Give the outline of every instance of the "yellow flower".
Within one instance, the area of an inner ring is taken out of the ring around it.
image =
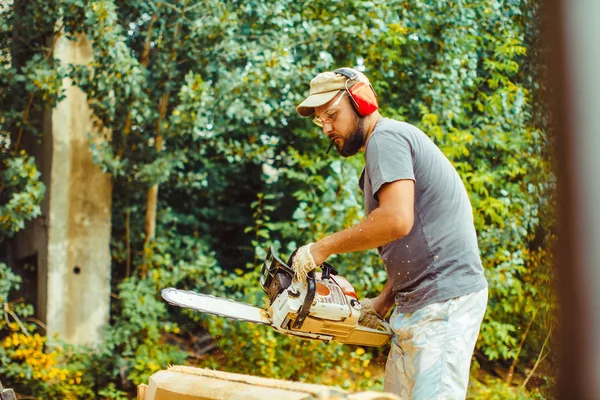
[[[357,348],[355,352],[357,355],[361,355],[365,353],[365,350],[364,349],[359,347],[360,348]]]

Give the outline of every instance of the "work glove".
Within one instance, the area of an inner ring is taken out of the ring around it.
[[[378,329],[382,321],[383,321],[379,315],[373,307],[372,303],[372,299],[367,298],[360,301],[361,307],[359,319],[359,325],[374,329]]]
[[[298,283],[306,282],[307,278],[307,274],[318,267],[315,262],[310,252],[310,248],[313,243],[308,244],[303,246],[298,249],[292,261],[292,267],[295,273],[294,277],[294,281]]]

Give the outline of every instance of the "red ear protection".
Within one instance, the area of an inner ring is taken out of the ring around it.
[[[378,103],[375,91],[370,84],[362,81],[358,81],[348,88],[348,84],[358,79],[359,75],[354,70],[347,68],[341,68],[333,71],[348,78],[346,82],[346,91],[347,91],[355,109],[362,117],[369,115],[378,109]]]

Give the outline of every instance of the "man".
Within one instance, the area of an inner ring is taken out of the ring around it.
[[[388,280],[381,294],[375,298],[364,300],[361,324],[370,325],[377,316],[383,318],[395,304],[396,308],[390,318],[390,324],[395,333],[386,365],[384,390],[395,393],[404,399],[465,399],[468,381],[470,362],[487,302],[487,286],[480,259],[470,202],[462,181],[450,162],[424,133],[412,125],[381,117],[371,84],[363,74],[349,67],[319,74],[310,83],[310,95],[296,109],[303,118],[315,114],[314,121],[334,144],[339,154],[347,158],[360,151],[364,152],[366,164],[359,181],[363,193],[367,217],[358,224],[300,248],[293,264],[301,275],[320,265],[331,255],[377,248],[387,271]]]

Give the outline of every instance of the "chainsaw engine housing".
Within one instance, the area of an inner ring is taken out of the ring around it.
[[[361,306],[350,283],[342,277],[337,276],[337,271],[330,265],[326,263],[322,266],[323,273],[309,272],[307,282],[293,282],[294,270],[280,259],[271,247],[262,268],[260,283],[270,302],[269,312],[273,327],[283,333],[325,341],[334,340],[344,343],[368,346],[379,346],[387,343],[393,334],[388,324],[382,321],[380,329],[371,329],[358,324]]]

